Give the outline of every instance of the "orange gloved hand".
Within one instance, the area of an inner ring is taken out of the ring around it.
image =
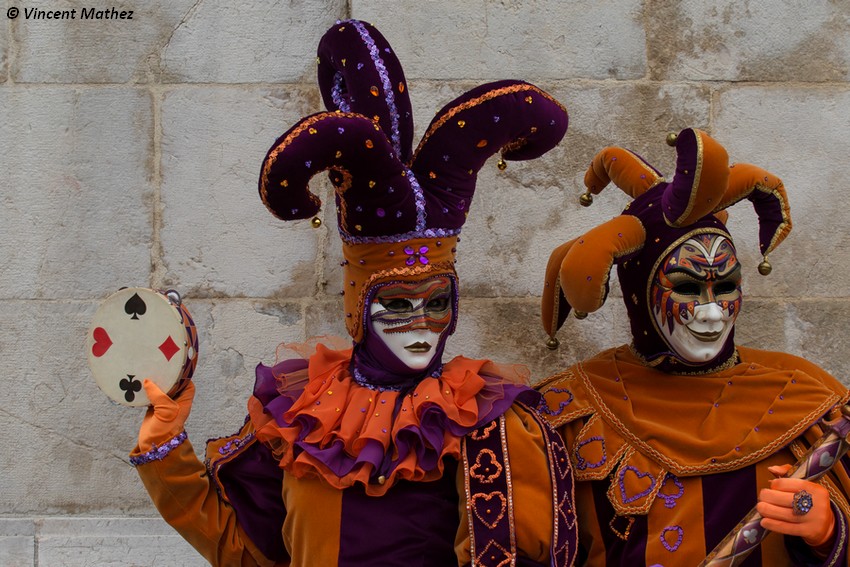
[[[770,488],[762,490],[759,495],[758,511],[763,517],[760,524],[766,529],[787,535],[802,537],[806,544],[813,548],[823,549],[826,545],[831,543],[835,535],[835,519],[827,489],[820,484],[804,480],[783,477],[791,469],[790,465],[770,467],[768,470],[779,478],[770,481]],[[794,499],[803,490],[811,496],[811,508],[806,514],[794,513]]]
[[[153,445],[160,446],[170,440],[183,431],[185,422],[190,413],[195,393],[195,385],[191,380],[178,395],[176,399],[172,399],[154,383],[148,379],[143,380],[143,386],[151,404],[148,408],[139,432],[139,449],[142,453],[152,449]]]

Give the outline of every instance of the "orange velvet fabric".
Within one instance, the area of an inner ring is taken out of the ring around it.
[[[626,149],[612,146],[603,149],[596,154],[585,174],[584,183],[588,191],[593,194],[598,194],[612,181],[633,199],[637,198],[658,182],[663,179],[661,175],[634,153]]]
[[[363,318],[366,296],[371,288],[376,284],[388,281],[417,281],[440,275],[455,275],[454,262],[457,243],[457,236],[436,238],[418,238],[401,242],[352,244],[343,242],[344,270],[344,303],[346,328],[356,343],[363,339]],[[420,261],[422,257],[427,258],[427,264]],[[412,255],[405,250],[414,250]],[[423,247],[428,249],[422,254]]]
[[[593,229],[575,241],[563,260],[560,271],[560,282],[567,300],[574,309],[585,312],[593,312],[601,307],[605,299],[609,274],[615,260],[642,248],[646,237],[646,232],[639,218],[629,215],[621,215]]]
[[[697,565],[705,556],[704,496],[702,481],[708,476],[754,467],[755,487],[766,487],[772,477],[767,467],[793,462],[805,451],[805,445],[814,442],[820,431],[816,421],[834,407],[848,402],[848,389],[814,364],[793,355],[738,347],[741,362],[726,370],[704,375],[672,375],[644,366],[628,346],[620,346],[579,363],[540,384],[550,421],[559,429],[571,450],[576,481],[576,499],[581,545],[588,554],[585,566],[610,565],[605,542],[612,538],[633,541],[638,538],[646,565]],[[850,478],[840,466],[820,482],[830,489],[833,501],[846,515],[850,515]],[[761,544],[762,566],[791,566],[782,537],[770,536]],[[646,533],[629,536],[630,518],[645,516]],[[597,514],[608,506],[618,515],[613,523]],[[672,525],[686,534],[679,548]],[[667,475],[676,475],[676,485]]]
[[[220,498],[204,466],[198,459],[190,442],[187,440],[170,452],[166,458],[138,466],[136,469],[146,489],[161,516],[212,565],[224,567],[288,567],[289,563],[277,563],[265,557],[248,538],[238,523],[234,509]],[[131,455],[141,454],[138,446]]]
[[[744,361],[727,370],[705,375],[678,375],[661,372],[645,366],[626,345],[604,351],[595,357],[577,364],[569,371],[574,377],[576,401],[569,415],[577,411],[597,414],[633,447],[662,463],[677,475],[715,473],[742,467],[787,444],[809,427],[832,406],[849,397],[847,391],[831,377],[812,363],[791,355],[738,347],[739,354]],[[558,400],[557,393],[545,393],[550,407]],[[557,424],[569,418],[561,417]]]

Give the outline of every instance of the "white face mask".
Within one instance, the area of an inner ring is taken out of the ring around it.
[[[692,237],[666,257],[659,268],[652,285],[651,294],[651,307],[657,326],[665,340],[682,360],[693,363],[708,363],[721,352],[734,326],[742,301],[740,266],[732,243],[722,235],[708,234]]]
[[[429,366],[437,352],[437,346],[442,336],[450,326],[453,314],[452,295],[452,283],[449,277],[440,276],[423,281],[387,284],[378,289],[370,306],[371,320],[371,329],[384,343],[395,356],[411,369],[420,370]]]

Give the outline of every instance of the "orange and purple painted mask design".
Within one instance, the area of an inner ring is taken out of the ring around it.
[[[666,256],[657,271],[650,289],[650,305],[657,328],[677,356],[686,362],[699,364],[711,361],[720,353],[733,327],[742,304],[741,271],[733,243],[726,237],[715,233],[694,235]]]
[[[437,347],[447,329],[451,327],[454,315],[453,282],[448,276],[439,276],[416,282],[396,282],[383,285],[376,291],[370,307],[370,318],[373,331],[395,355],[411,369],[418,369],[427,367],[437,353]]]

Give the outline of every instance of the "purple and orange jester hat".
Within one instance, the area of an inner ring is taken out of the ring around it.
[[[751,201],[759,220],[759,247],[764,259],[758,270],[765,276],[771,269],[766,256],[783,241],[792,228],[787,197],[781,180],[771,173],[750,164],[729,165],[727,152],[719,143],[700,130],[686,129],[668,137],[668,144],[675,146],[677,154],[675,173],[669,182],[640,156],[624,148],[608,147],[597,153],[585,175],[586,192],[580,198],[586,207],[611,181],[633,199],[620,215],[555,249],[548,262],[542,300],[542,324],[549,337],[549,348],[557,348],[556,332],[563,324],[571,309],[580,318],[602,306],[607,296],[610,269],[616,264],[623,296],[629,315],[634,349],[651,366],[672,358],[669,346],[659,332],[650,304],[652,282],[661,262],[676,248],[690,238],[703,234],[720,234],[732,241],[725,225],[727,208],[744,199]],[[732,334],[715,361],[725,361],[735,352]]]
[[[309,190],[308,183],[315,174],[327,171],[335,190],[339,234],[343,242],[344,268],[344,304],[347,330],[357,343],[362,339],[369,291],[377,284],[389,281],[409,281],[447,274],[457,283],[454,265],[458,236],[468,214],[476,185],[477,174],[487,159],[499,151],[504,160],[529,160],[540,156],[561,142],[569,123],[566,109],[547,93],[529,83],[509,80],[485,84],[467,92],[442,108],[430,123],[415,152],[412,147],[413,120],[408,88],[399,60],[384,37],[370,24],[355,20],[340,21],[325,33],[318,47],[318,82],[327,111],[305,117],[275,141],[264,159],[259,180],[259,195],[270,212],[282,220],[307,219],[318,213],[322,200]]]

